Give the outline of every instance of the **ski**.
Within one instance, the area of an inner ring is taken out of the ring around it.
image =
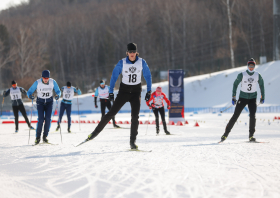
[[[32,146],[45,145],[57,145],[59,144],[48,143],[42,142],[44,143],[33,144]]]
[[[80,143],[76,145],[72,145],[75,147],[77,147],[89,141],[91,141],[86,139]]]
[[[268,143],[270,142],[265,142],[253,141],[244,141],[247,143]]]
[[[145,150],[133,149],[129,149],[128,151],[141,152],[152,152],[152,150]]]

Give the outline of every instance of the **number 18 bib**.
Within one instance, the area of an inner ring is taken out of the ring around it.
[[[126,58],[124,58],[123,61],[122,77],[122,81],[124,84],[131,85],[136,85],[141,83],[141,78],[143,66],[142,68],[142,58],[138,58],[138,60],[133,64],[127,64],[126,62]]]
[[[248,74],[246,71],[242,73],[243,75],[241,87],[241,91],[247,93],[253,93],[257,91],[259,77],[259,73],[258,72],[254,72],[254,74],[252,76],[248,75]]]

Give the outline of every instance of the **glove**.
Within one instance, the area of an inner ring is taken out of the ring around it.
[[[76,90],[78,91],[79,89],[77,86]]]
[[[155,107],[154,103],[153,102],[150,106],[149,104],[149,109],[154,109]]]
[[[57,96],[56,94],[55,99],[58,100],[59,98],[58,94]]]
[[[170,105],[167,105],[167,109],[170,109],[171,108]]]
[[[232,105],[236,105],[237,101],[235,96],[233,97],[232,98]]]
[[[95,108],[98,108],[98,105],[95,104]]]
[[[109,99],[110,101],[114,101],[114,93],[109,93]]]
[[[34,95],[30,95],[29,97],[32,101],[33,100],[35,99]]]
[[[263,104],[264,103],[264,99],[260,99],[260,104]]]
[[[150,99],[151,95],[151,91],[150,91],[146,93],[145,100],[148,101]]]
[[[6,91],[3,91],[3,97],[6,93]]]

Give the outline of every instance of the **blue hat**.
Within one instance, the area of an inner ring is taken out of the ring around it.
[[[42,77],[47,78],[51,77],[50,76],[50,71],[48,70],[44,70],[42,73]]]

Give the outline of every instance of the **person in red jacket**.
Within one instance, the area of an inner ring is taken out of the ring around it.
[[[165,118],[165,112],[163,100],[165,100],[167,104],[167,109],[170,109],[170,102],[166,96],[162,91],[162,89],[161,87],[157,87],[155,93],[154,91],[151,95],[151,98],[146,102],[147,106],[149,106],[150,109],[152,109],[155,115],[156,127],[156,133],[159,134],[159,119],[158,112],[160,113],[162,122],[163,124],[164,130],[166,134],[166,135],[170,135],[170,133],[167,129]],[[153,101],[150,106],[150,104],[149,104],[153,99]]]

